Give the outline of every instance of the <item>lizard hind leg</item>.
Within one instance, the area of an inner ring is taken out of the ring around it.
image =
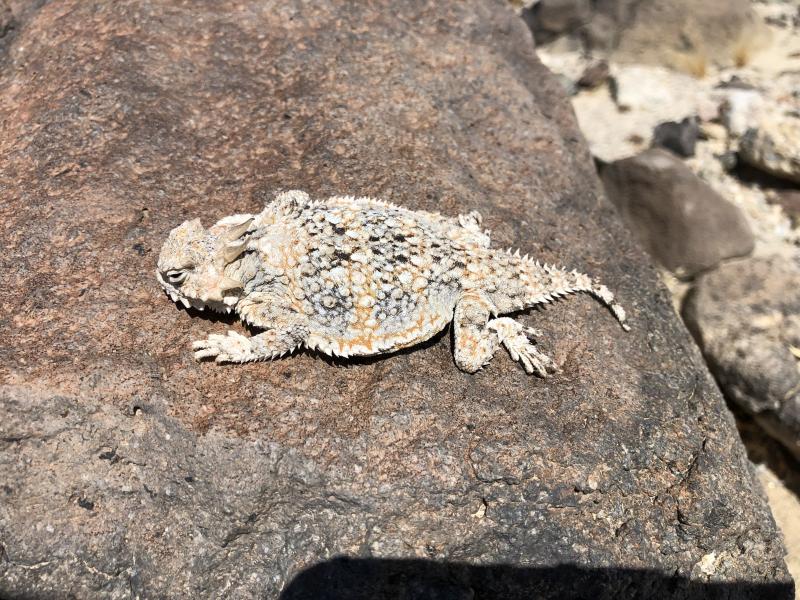
[[[528,336],[537,333],[532,330],[527,330],[519,323],[508,317],[490,318],[496,311],[495,307],[484,294],[467,292],[459,299],[455,307],[454,324],[454,356],[457,366],[466,372],[473,373],[481,369],[490,361],[500,345],[505,346],[514,361],[520,361],[528,374],[535,373],[542,377],[546,377],[548,369],[552,368],[552,362],[547,356],[538,351],[530,341]]]

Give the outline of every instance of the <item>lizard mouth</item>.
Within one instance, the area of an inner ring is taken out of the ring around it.
[[[157,278],[163,289],[167,295],[173,302],[182,304],[186,309],[193,308],[201,311],[208,309],[220,313],[229,314],[234,311],[240,299],[239,295],[231,294],[224,295],[221,300],[206,298],[206,299],[187,296],[176,288],[165,281],[159,272],[157,272]]]
[[[165,289],[166,294],[175,302],[181,304],[186,308],[193,308],[201,311],[208,309],[220,313],[229,314],[233,312],[240,299],[235,296],[225,296],[222,301],[208,299],[204,300],[197,298],[190,298],[169,289]]]

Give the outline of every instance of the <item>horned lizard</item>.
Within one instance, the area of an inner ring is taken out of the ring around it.
[[[243,321],[264,331],[248,337],[230,330],[227,335],[215,334],[193,344],[195,358],[237,363],[280,357],[301,346],[342,357],[388,353],[426,341],[454,321],[454,359],[459,368],[472,374],[487,364],[501,344],[529,372],[545,377],[554,363],[530,341],[540,333],[502,315],[534,306],[573,292],[588,292],[608,307],[627,331],[624,311],[607,288],[583,274],[547,265],[512,252],[490,248],[489,232],[481,230],[481,217],[476,211],[451,218],[432,212],[414,211],[371,198],[337,197],[316,201],[300,190],[281,193],[259,213],[228,216],[206,230],[197,218],[172,229],[159,255],[157,279],[170,297],[188,307],[238,313]]]

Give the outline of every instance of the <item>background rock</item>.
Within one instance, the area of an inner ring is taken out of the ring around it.
[[[545,43],[554,39],[560,35],[574,31],[586,25],[593,17],[592,0],[539,0],[526,10],[526,19],[533,31],[537,41]]]
[[[546,43],[561,35],[570,34],[579,39],[584,51],[609,54],[616,60],[640,63],[662,64],[700,76],[713,64],[726,65],[745,62],[756,49],[766,43],[766,30],[753,11],[749,0],[709,0],[702,2],[691,0],[575,0],[541,0],[528,9],[526,17],[538,42]]]
[[[754,13],[749,0],[707,0],[703,2],[688,0],[599,0],[600,13],[614,15],[624,28],[614,54],[618,60],[664,64],[701,76],[711,64],[730,65],[747,61],[749,55],[766,42],[764,28]]]
[[[588,66],[581,75],[577,82],[578,87],[586,89],[593,89],[598,87],[607,83],[610,77],[609,63],[603,59]]]
[[[667,122],[659,124],[654,131],[652,145],[655,147],[662,147],[682,157],[690,157],[694,155],[697,141],[700,131],[697,117],[688,117],[679,122]]]
[[[617,207],[622,217],[651,255],[665,267],[682,276],[690,276],[715,266],[723,259],[746,255],[754,249],[754,239],[746,220],[739,209],[728,202],[700,179],[671,152],[655,148],[634,157],[615,162],[602,168],[601,175],[608,196]]]
[[[655,125],[666,120],[678,120],[691,114],[685,107],[685,100],[694,95],[702,132],[693,156],[683,161],[692,171],[743,212],[754,235],[756,256],[783,256],[787,260],[795,260],[800,239],[797,216],[799,204],[792,194],[792,182],[769,175],[739,159],[738,152],[742,135],[765,119],[774,119],[776,114],[796,118],[800,113],[800,36],[798,3],[776,0],[752,0],[752,9],[768,24],[770,43],[753,54],[742,53],[737,64],[719,68],[706,60],[696,61],[693,78],[676,79],[674,73],[666,69],[633,64],[621,64],[606,56],[615,82],[625,83],[633,102],[623,105],[615,104],[605,88],[588,91],[578,90],[572,100],[582,131],[589,141],[591,150],[603,163],[633,156],[652,144],[651,134]],[[770,494],[770,506],[786,539],[787,564],[796,579],[800,578],[800,517],[796,502],[785,502],[786,498],[800,491],[785,480],[785,471],[774,471],[790,490]],[[565,74],[574,80],[600,57],[581,49],[574,39],[562,38],[551,44],[537,47],[537,55],[557,74]],[[679,310],[691,283],[677,279],[666,269],[660,273]],[[646,73],[647,79],[634,77],[624,80],[624,71],[634,69]],[[738,426],[746,418],[741,410],[737,414]],[[800,461],[794,461],[796,473],[800,473]],[[769,481],[770,489],[775,490],[774,479]],[[645,101],[636,101],[636,94]]]
[[[790,189],[779,189],[775,190],[771,190],[767,197],[770,202],[780,206],[786,215],[796,224],[800,221],[800,190]]]
[[[499,3],[384,2],[365,3],[111,1],[91,3],[64,0],[46,3],[17,27],[0,64],[0,231],[3,284],[0,319],[0,597],[277,597],[314,597],[314,589],[347,597],[348,589],[334,586],[352,573],[371,597],[396,597],[398,585],[419,596],[466,596],[480,588],[507,597],[598,595],[791,598],[779,538],[720,396],[652,270],[602,196],[589,155],[558,84],[536,60],[525,28]],[[628,335],[593,301],[581,296],[522,318],[544,330],[542,348],[554,357],[562,372],[545,381],[532,379],[503,355],[476,377],[456,370],[447,333],[418,349],[384,358],[338,364],[304,352],[274,363],[224,367],[193,362],[189,342],[237,325],[178,309],[161,294],[153,275],[155,255],[170,227],[197,215],[208,223],[230,213],[258,210],[276,189],[303,188],[314,194],[374,194],[409,206],[453,214],[480,208],[498,246],[516,245],[544,260],[578,268],[604,278],[631,314],[634,331]],[[365,584],[397,573],[395,560],[406,560],[391,590]]]
[[[749,129],[742,138],[739,149],[739,156],[744,162],[769,174],[800,184],[800,118],[794,117],[779,117],[775,118],[764,118],[757,127]]]
[[[590,91],[583,91],[573,97],[573,104],[580,126],[589,143],[592,154],[603,161],[609,162],[633,156],[651,147],[653,132],[657,126],[666,121],[679,122],[699,115],[702,119],[718,113],[718,103],[709,98],[708,85],[687,75],[656,66],[615,64],[610,67],[611,76],[608,86]],[[561,72],[558,56],[540,51],[551,69]],[[578,81],[585,68],[579,64],[573,77]]]
[[[800,268],[795,260],[786,260],[783,256],[732,262],[701,278],[688,296],[683,313],[687,324],[701,346],[718,381],[728,397],[751,415],[800,459],[800,372],[797,365],[800,355]]]
[[[732,88],[734,89],[725,89],[724,96],[721,107],[722,121],[732,137],[739,137],[756,124],[760,118],[761,113],[765,110],[763,94],[757,90]]]

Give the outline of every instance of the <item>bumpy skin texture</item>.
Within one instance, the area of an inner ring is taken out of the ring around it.
[[[610,291],[586,275],[541,264],[516,253],[490,248],[489,232],[480,230],[481,216],[475,212],[452,219],[436,213],[409,210],[371,198],[335,197],[315,202],[303,191],[283,192],[259,214],[227,216],[206,231],[198,220],[185,222],[171,232],[159,256],[157,278],[171,298],[188,306],[238,313],[245,322],[265,331],[249,338],[230,330],[227,335],[215,334],[193,344],[196,359],[213,358],[218,362],[245,362],[279,357],[301,346],[344,357],[388,353],[423,342],[454,322],[455,362],[464,372],[476,372],[488,363],[501,344],[529,372],[545,377],[553,362],[529,341],[536,333],[510,318],[496,316],[523,309],[575,292],[588,292],[609,307],[626,330],[625,314]]]

